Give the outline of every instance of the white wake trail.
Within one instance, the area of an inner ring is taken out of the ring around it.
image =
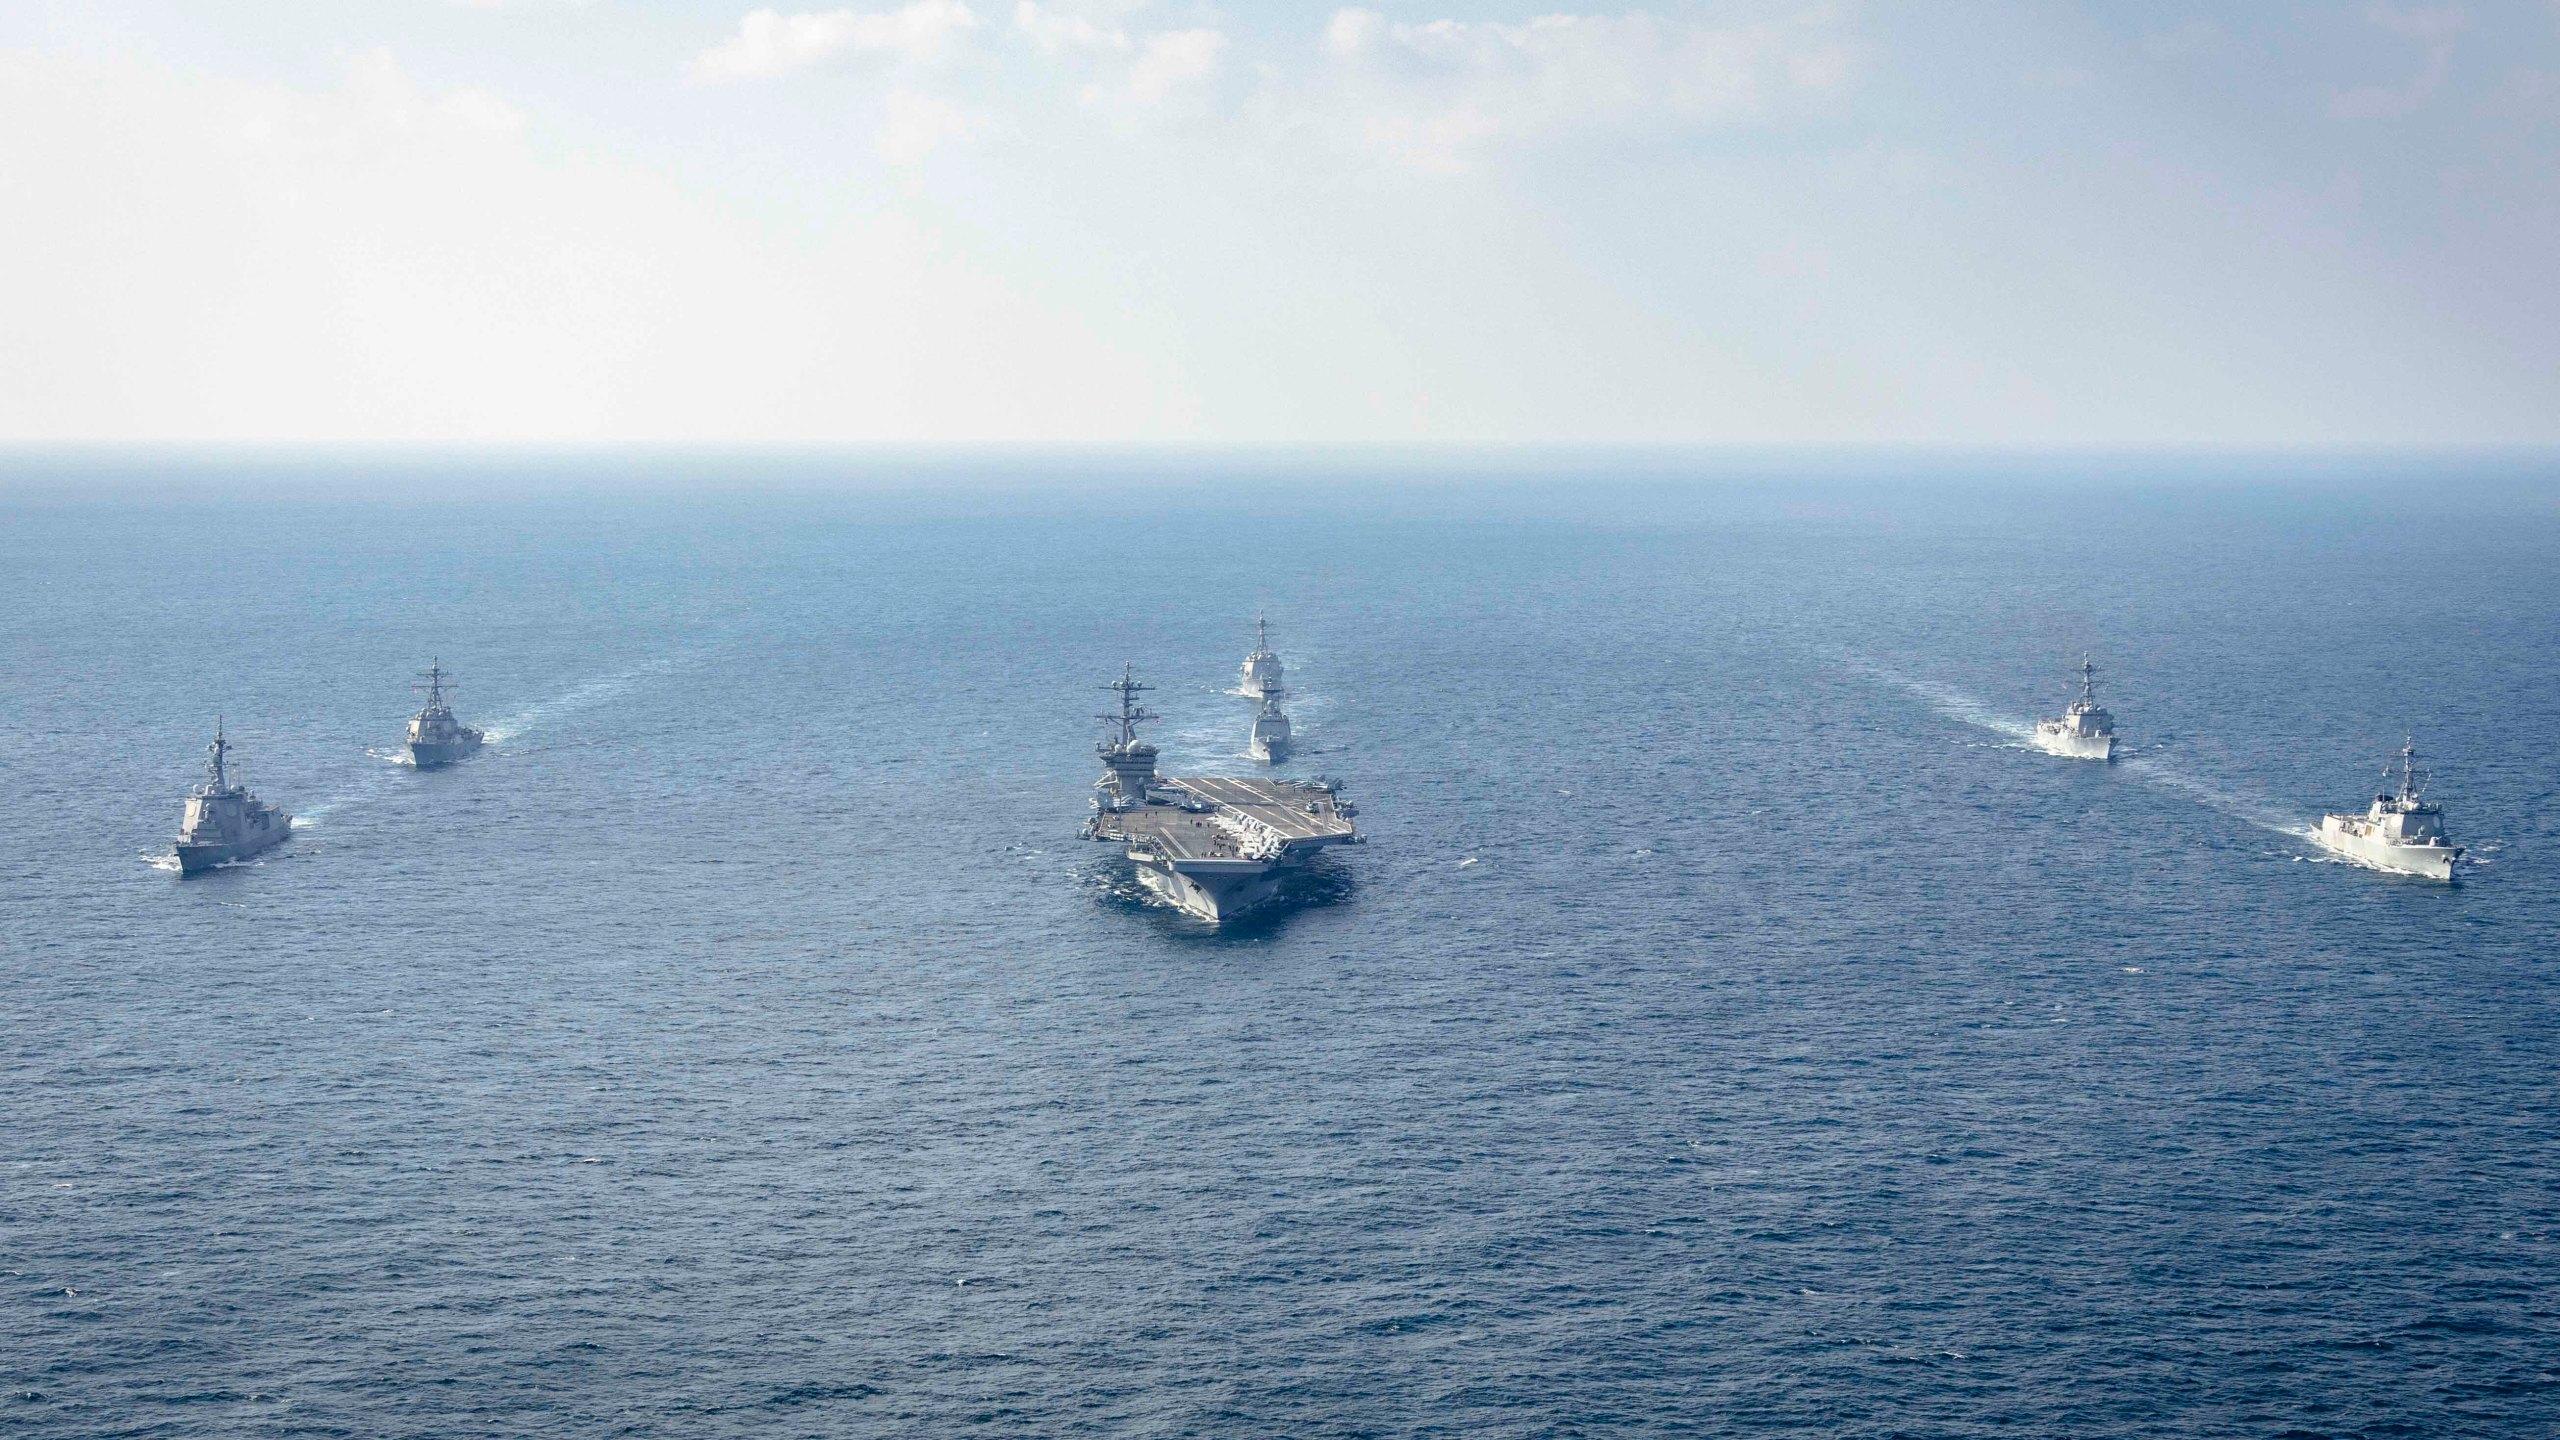
[[[518,739],[561,717],[572,714],[618,695],[643,680],[665,673],[687,657],[667,656],[619,673],[590,680],[564,693],[494,721],[484,727],[485,738],[492,744]]]
[[[1850,669],[1874,680],[1899,688],[1923,701],[1936,713],[1949,720],[1997,734],[2021,745],[2033,740],[2033,723],[1996,712],[1986,702],[1955,688],[1934,681],[1913,677],[1871,660],[1853,655],[1841,657]]]
[[[2117,768],[2146,782],[2256,827],[2297,840],[2311,840],[2316,833],[2315,827],[2266,797],[2213,783],[2175,769],[2159,756],[2139,756],[2117,760]]]
[[[669,656],[616,674],[589,680],[566,692],[484,726],[484,737],[493,745],[521,737],[564,716],[605,701],[645,679],[674,667],[685,657]],[[374,802],[398,782],[396,771],[415,768],[405,751],[389,751],[368,747],[365,754],[382,763],[359,776],[353,783],[294,814],[295,829],[319,825],[332,816]]]
[[[2180,771],[2157,754],[2118,758],[2115,767],[2149,784],[2253,826],[2296,840],[2312,839],[2316,828],[2272,799]],[[1934,681],[1913,677],[1861,656],[1843,654],[1842,661],[1855,672],[1918,697],[1944,718],[2001,735],[2023,747],[2032,748],[2033,723],[2000,714],[1974,696]]]

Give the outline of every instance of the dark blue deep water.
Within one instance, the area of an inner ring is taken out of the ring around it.
[[[0,1432],[33,1436],[1110,1435],[2551,1436],[2560,1404],[2560,481],[2535,460],[1539,460],[1363,460],[1093,460],[10,460],[0,516]],[[1220,934],[1139,903],[1114,856],[1079,840],[1102,680],[1132,659],[1155,684],[1167,768],[1241,767],[1246,706],[1220,693],[1267,606],[1313,769],[1345,778],[1373,842],[1312,874],[1296,909]],[[2450,888],[2316,860],[2300,829],[2360,799],[2412,731],[2476,866]],[[218,710],[263,793],[309,820],[287,850],[198,880],[156,869]],[[2021,751],[2013,728],[2060,705],[2083,650],[2094,653],[2133,756],[2105,768]],[[497,743],[460,770],[422,775],[385,762],[431,655]]]

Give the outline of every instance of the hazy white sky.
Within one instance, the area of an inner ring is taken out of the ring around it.
[[[934,0],[824,8],[665,0],[17,0],[0,7],[0,440],[652,441],[2560,442],[2560,3],[1656,3],[1585,11],[1502,0],[1370,0],[1369,8],[1151,0]]]

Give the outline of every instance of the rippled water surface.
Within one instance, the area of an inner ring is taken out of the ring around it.
[[[2469,1435],[2560,1432],[2559,988],[2560,509],[2549,469],[2515,462],[1792,467],[1429,467],[961,467],[725,467],[716,496],[601,495],[615,464],[470,461],[457,482],[432,466],[298,461],[282,479],[242,459],[138,470],[13,460],[0,495],[0,1383],[0,1430],[75,1435]],[[1101,681],[1131,659],[1156,690],[1167,769],[1239,769],[1250,708],[1223,691],[1267,606],[1310,770],[1344,777],[1372,840],[1311,874],[1294,909],[1220,933],[1139,903],[1115,858],[1079,840]],[[2319,860],[2302,831],[2360,797],[2412,731],[2476,866],[2449,888]],[[156,869],[218,711],[263,793],[306,819],[287,849],[198,880]],[[392,765],[413,669],[448,664],[492,748],[441,774]],[[2114,767],[2042,758],[2017,737],[2062,702],[2082,651],[2094,653],[2129,751]]]

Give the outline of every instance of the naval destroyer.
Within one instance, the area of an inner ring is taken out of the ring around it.
[[[1267,618],[1257,617],[1257,638],[1255,647],[1242,664],[1237,694],[1261,700],[1280,691],[1283,683],[1281,659],[1269,648],[1267,637]]]
[[[175,849],[181,875],[193,875],[222,864],[256,855],[288,838],[292,818],[278,807],[259,801],[231,776],[227,762],[230,748],[218,718],[216,738],[209,747],[208,781],[191,789],[185,802]]]
[[[407,723],[406,748],[415,767],[422,770],[444,767],[481,749],[484,741],[483,731],[460,724],[445,698],[445,676],[438,661],[431,661],[431,669],[421,677],[427,683],[422,688],[428,698],[423,709]]]
[[[1094,787],[1092,816],[1081,831],[1085,839],[1121,845],[1148,890],[1194,916],[1216,924],[1275,899],[1285,876],[1322,848],[1359,842],[1353,820],[1356,810],[1329,782],[1219,777],[1162,777],[1156,773],[1157,748],[1137,736],[1138,725],[1159,718],[1139,706],[1137,696],[1147,688],[1128,669],[1106,688],[1119,694],[1118,712],[1099,716],[1114,732],[1096,746],[1105,771]]]
[[[2111,762],[2115,743],[2111,714],[2094,700],[2094,665],[2084,655],[2081,696],[2068,706],[2062,719],[2039,721],[2035,728],[2036,747],[2059,756]]]
[[[2334,814],[2324,816],[2315,838],[2326,848],[2380,869],[2449,881],[2464,849],[2451,843],[2445,834],[2440,807],[2422,798],[2423,778],[2415,768],[2414,740],[2408,740],[2400,754],[2396,789],[2389,766],[2384,770],[2385,789],[2377,795],[2363,816]]]
[[[1252,723],[1248,750],[1251,758],[1268,763],[1279,763],[1287,760],[1291,743],[1291,729],[1289,720],[1279,705],[1284,691],[1275,686],[1263,693],[1260,708]]]

